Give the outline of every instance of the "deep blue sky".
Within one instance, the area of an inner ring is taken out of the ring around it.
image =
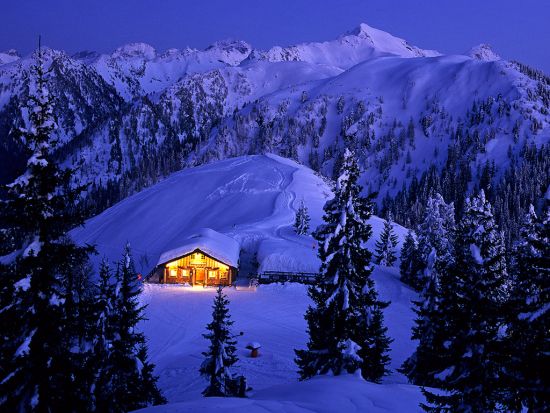
[[[227,38],[244,39],[259,48],[267,48],[275,44],[286,45],[304,41],[318,41],[331,39],[363,22],[403,38],[420,47],[436,49],[444,53],[461,53],[482,42],[491,44],[496,51],[504,57],[517,59],[550,73],[550,1],[546,0],[271,0],[29,0],[5,0],[1,7],[0,50],[15,48],[26,54],[35,46],[37,33],[43,34],[45,44],[72,52],[83,50],[109,51],[127,42],[140,41],[149,43],[158,49],[189,46],[203,48],[216,40]]]

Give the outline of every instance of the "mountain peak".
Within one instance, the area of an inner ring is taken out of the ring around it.
[[[227,40],[218,41],[207,47],[205,51],[215,56],[217,59],[233,66],[237,65],[249,56],[252,51],[252,48],[250,44],[241,40],[225,39]]]
[[[496,52],[494,52],[490,45],[486,44],[481,44],[472,48],[467,54],[468,56],[478,60],[485,61],[497,61],[502,59]]]
[[[427,57],[440,56],[439,52],[432,50],[424,50],[410,44],[405,40],[382,30],[373,27],[365,23],[361,23],[356,27],[340,37],[340,41],[349,41],[361,43],[367,43],[374,49],[382,53],[386,53],[403,57]]]
[[[249,52],[252,48],[250,44],[242,40],[224,39],[226,40],[217,41],[210,45],[205,50],[217,49],[227,51],[231,50],[235,50],[244,54]]]
[[[156,56],[156,49],[147,43],[130,43],[122,46],[116,49],[112,56],[116,58],[126,58],[141,57],[147,60],[153,60]]]
[[[362,38],[370,38],[370,34],[374,31],[376,31],[380,32],[380,30],[374,28],[365,23],[360,23],[358,26],[351,30],[345,33],[347,34],[344,35],[352,36],[356,36]]]
[[[0,65],[10,63],[12,62],[20,59],[20,55],[15,49],[11,49],[6,51],[0,52]]]

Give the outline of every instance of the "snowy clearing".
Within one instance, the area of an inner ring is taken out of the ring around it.
[[[294,349],[303,348],[307,342],[306,325],[303,316],[309,302],[306,286],[297,284],[262,285],[256,290],[237,290],[231,287],[225,290],[231,302],[229,307],[234,323],[233,330],[235,334],[244,333],[238,339],[238,355],[240,359],[235,373],[244,374],[253,390],[249,400],[232,400],[207,399],[200,396],[207,383],[199,376],[199,367],[208,343],[202,336],[211,317],[211,306],[216,289],[211,288],[158,285],[145,285],[142,301],[147,304],[146,315],[148,319],[141,324],[148,339],[150,357],[156,365],[156,373],[160,376],[159,385],[169,401],[169,405],[144,410],[157,412],[218,411],[235,411],[245,408],[251,411],[297,412],[308,411],[323,412],[344,411],[419,411],[418,404],[422,397],[417,387],[405,384],[407,378],[394,371],[413,350],[414,344],[410,339],[413,314],[410,308],[410,301],[415,298],[415,293],[398,281],[396,269],[377,268],[373,274],[382,298],[393,302],[384,313],[390,336],[394,339],[391,352],[393,373],[384,379],[384,384],[378,385],[366,382],[354,377],[325,377],[299,383],[294,362]],[[251,358],[247,345],[251,341],[260,342],[259,358]]]

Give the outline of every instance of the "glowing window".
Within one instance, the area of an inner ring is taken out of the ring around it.
[[[193,253],[190,260],[191,264],[194,264],[201,265],[205,264],[206,258],[204,254],[200,253]]]
[[[216,278],[216,271],[214,270],[209,270],[208,273],[208,277],[211,278]]]
[[[172,277],[177,277],[177,269],[175,268],[171,268],[169,271],[169,276]]]
[[[182,272],[182,277],[189,277],[189,270],[185,269],[183,269]]]

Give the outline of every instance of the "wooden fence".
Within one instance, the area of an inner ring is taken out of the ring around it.
[[[299,272],[284,272],[270,271],[266,271],[258,274],[254,274],[250,276],[251,282],[259,284],[281,283],[290,282],[295,282],[305,284],[312,284],[315,280],[318,275],[317,273]]]

